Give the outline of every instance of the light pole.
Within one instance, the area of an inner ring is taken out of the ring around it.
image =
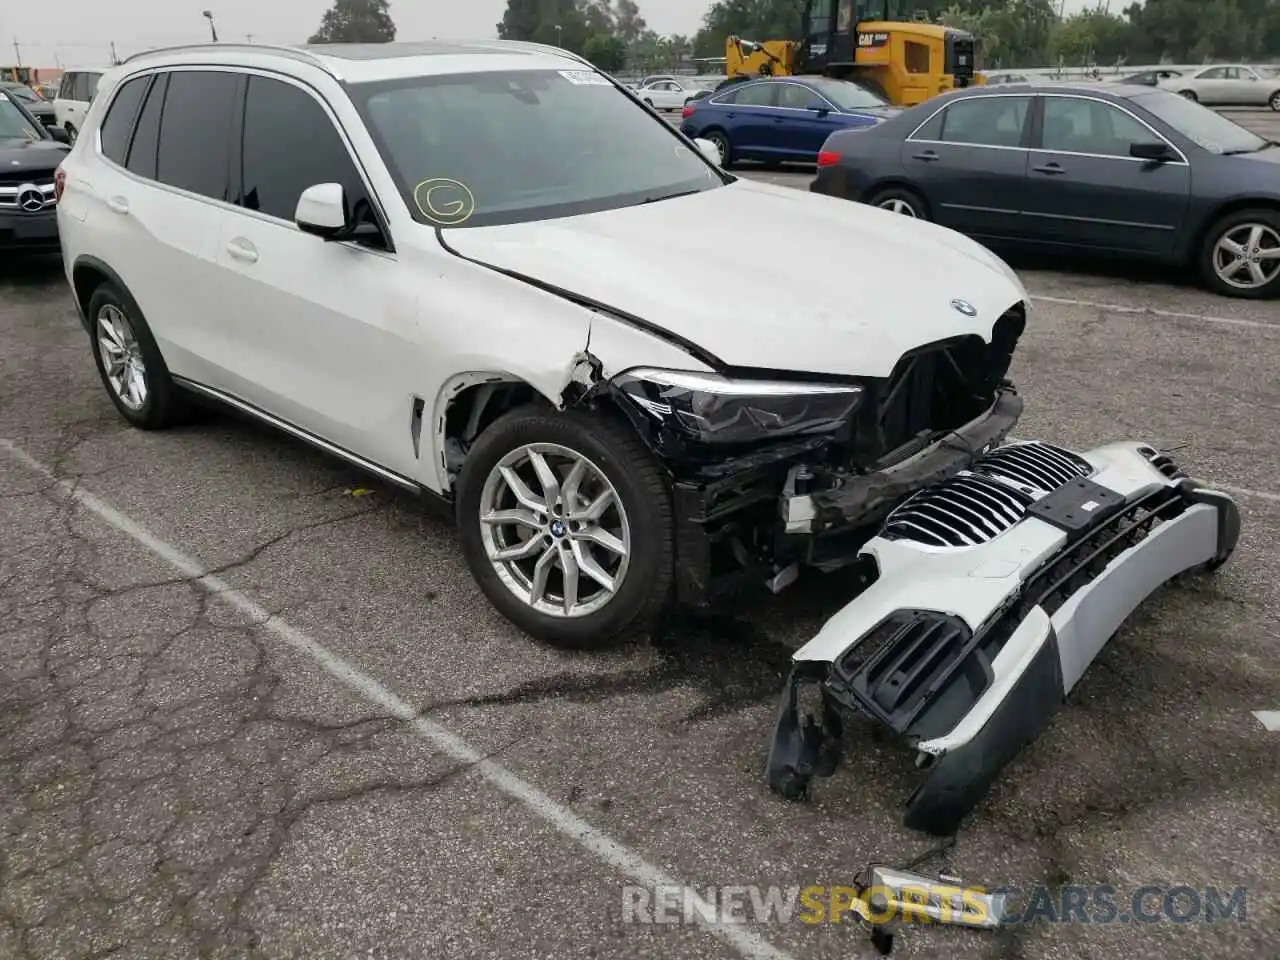
[[[211,34],[212,42],[217,43],[218,39],[213,15],[210,10],[203,10],[202,14],[209,22]]]

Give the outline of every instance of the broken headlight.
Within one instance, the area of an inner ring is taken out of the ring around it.
[[[732,444],[835,431],[844,425],[861,400],[862,388],[856,385],[808,383],[724,378],[713,374],[642,368],[627,371],[615,378],[612,384],[649,415],[692,440],[712,444]]]

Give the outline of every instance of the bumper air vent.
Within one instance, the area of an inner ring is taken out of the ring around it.
[[[833,665],[838,689],[854,701],[849,704],[900,732],[905,731],[929,704],[958,683],[969,694],[961,699],[971,704],[993,680],[992,666],[978,649],[972,630],[959,618],[932,611],[902,610],[891,615]]]
[[[977,473],[1006,482],[1037,499],[1053,492],[1071,480],[1091,477],[1094,472],[1092,465],[1082,457],[1072,452],[1050,444],[1036,441],[1007,444],[979,461],[973,469]]]
[[[1171,480],[1185,479],[1188,475],[1181,469],[1169,454],[1144,445],[1137,451],[1143,456],[1167,478]]]
[[[886,520],[880,535],[889,540],[907,540],[937,547],[959,547],[972,546],[990,541],[1018,523],[1034,500],[1031,495],[983,475],[965,472],[940,485],[921,491],[897,507]]]

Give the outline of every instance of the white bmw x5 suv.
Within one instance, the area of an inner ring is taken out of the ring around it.
[[[1006,374],[1027,318],[1027,295],[1014,273],[988,250],[952,231],[878,210],[731,176],[716,165],[711,145],[690,141],[585,61],[541,45],[493,42],[279,48],[222,44],[153,51],[110,71],[56,180],[63,259],[104,385],[124,419],[147,430],[175,423],[195,398],[226,404],[449,508],[477,583],[502,613],[533,636],[585,646],[641,630],[673,599],[697,603],[741,576],[780,590],[803,568],[861,568],[869,585],[878,574],[865,546],[903,502],[950,479],[1005,440],[1023,405]],[[1091,471],[1078,455],[1034,449],[1022,492],[1007,502],[965,493],[959,522],[995,532],[1035,496]],[[928,551],[950,543],[915,504],[916,517],[895,513],[895,531]],[[1152,483],[1168,479],[1132,449],[1117,455]],[[785,243],[752,244],[764,227]]]

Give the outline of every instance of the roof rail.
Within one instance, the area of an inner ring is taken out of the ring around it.
[[[143,58],[155,55],[169,54],[182,51],[199,51],[228,50],[240,53],[249,52],[267,52],[287,56],[298,61],[321,67],[321,61],[308,51],[297,47],[282,45],[219,42],[215,43],[184,44],[153,48],[132,55],[121,61],[122,65]]]
[[[465,41],[466,44],[497,50],[511,49],[526,50],[530,52],[540,52],[555,55],[581,63],[595,69],[585,57],[554,45],[539,43],[531,41],[505,40],[490,40],[486,41]]]

